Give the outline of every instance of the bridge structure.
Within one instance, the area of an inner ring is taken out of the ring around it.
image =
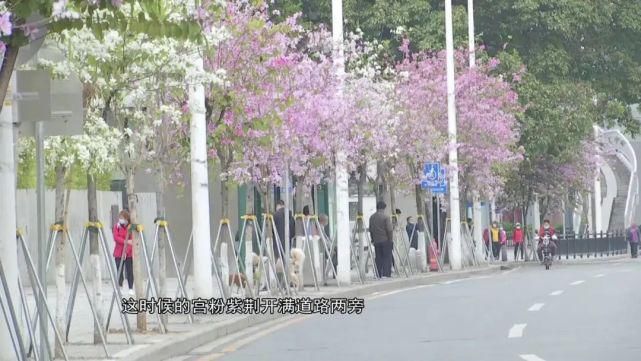
[[[595,139],[607,149],[599,165],[599,171],[594,183],[593,194],[594,202],[593,206],[589,201],[588,218],[594,221],[590,224],[590,232],[600,233],[625,229],[633,223],[641,224],[641,210],[639,206],[639,196],[641,189],[638,172],[638,158],[641,154],[641,139],[628,138],[620,129],[605,129],[594,125]],[[574,214],[575,228],[580,228],[581,216],[580,209],[576,209]],[[636,107],[632,109],[634,117],[641,120]]]

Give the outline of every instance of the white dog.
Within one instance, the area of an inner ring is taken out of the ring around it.
[[[289,274],[293,287],[296,292],[304,287],[303,280],[303,267],[306,256],[303,250],[299,248],[292,248],[290,252],[290,261],[291,265]]]
[[[253,278],[254,288],[258,288],[263,285],[262,284],[262,277],[260,267],[260,263],[261,259],[256,253],[252,253],[252,268]]]

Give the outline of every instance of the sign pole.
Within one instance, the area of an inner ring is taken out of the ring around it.
[[[441,207],[440,204],[440,197],[437,193],[436,197],[437,203],[437,241],[439,246],[441,250],[443,250],[441,233],[440,220]]]
[[[39,294],[38,302],[37,306],[40,317],[39,327],[40,333],[40,347],[39,351],[41,360],[47,360],[47,354],[51,350],[47,350],[48,340],[47,342],[48,334],[47,325],[45,315],[45,307],[47,295],[46,265],[47,255],[46,251],[47,247],[46,237],[45,204],[45,187],[44,164],[44,121],[37,121],[34,124],[35,128],[37,171],[37,210],[38,226],[37,230],[38,238],[38,277],[41,281],[42,285],[42,290]]]
[[[449,199],[452,242],[451,247],[448,247],[450,255],[449,260],[453,270],[460,270],[462,266],[461,259],[461,235],[459,206],[458,165],[457,142],[456,108],[455,95],[455,75],[454,52],[453,35],[452,0],[445,0],[445,7],[446,47],[448,110],[448,127],[449,143],[450,147],[448,160],[452,170],[451,185],[449,195]]]

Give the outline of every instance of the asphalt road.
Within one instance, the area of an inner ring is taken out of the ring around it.
[[[274,360],[282,361],[427,360],[443,361],[448,360],[497,361],[505,360],[548,361],[629,361],[641,359],[641,262],[622,261],[618,263],[572,265],[555,265],[549,272],[538,266],[528,266],[498,274],[375,295],[367,298],[364,312],[359,315],[346,315],[298,317],[205,345],[180,358],[184,360],[214,360],[237,361]]]

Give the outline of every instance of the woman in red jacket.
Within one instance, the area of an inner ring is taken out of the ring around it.
[[[132,234],[128,232],[128,228],[130,221],[130,216],[127,210],[122,210],[119,214],[119,221],[113,228],[113,233],[115,244],[113,255],[115,259],[117,269],[120,271],[118,273],[119,285],[122,289],[123,283],[123,271],[125,271],[129,288],[128,295],[133,297],[134,293],[133,286],[134,281],[133,272],[133,249]],[[123,289],[122,291],[123,295],[125,294]]]
[[[525,259],[524,258],[523,237],[523,231],[521,227],[520,223],[516,223],[516,224],[515,228],[513,232],[514,252],[514,261],[518,260],[517,253],[520,249],[521,256],[521,260]]]

